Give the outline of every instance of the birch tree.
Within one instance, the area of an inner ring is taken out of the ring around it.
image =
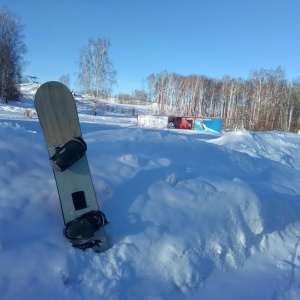
[[[277,128],[287,131],[297,131],[300,126],[300,78],[294,80],[290,83],[285,80],[285,74],[281,67],[273,69],[267,69],[253,70],[247,80],[225,76],[220,80],[211,78],[201,75],[194,75],[184,76],[173,73],[170,74],[165,71],[158,74],[153,74],[149,76],[148,80],[150,92],[157,104],[158,111],[156,113],[169,115],[184,116],[221,117],[227,129],[267,130],[271,130]]]
[[[300,78],[297,78],[292,81],[284,90],[283,102],[282,100],[280,103],[280,110],[281,112],[279,116],[281,117],[280,120],[282,122],[278,122],[278,127],[282,128],[285,131],[291,131],[296,129],[299,128],[299,124],[300,118],[299,120],[300,106]]]
[[[70,78],[69,74],[65,74],[67,75],[63,75],[59,78],[59,82],[63,83],[65,85],[69,88],[70,88]]]
[[[112,88],[115,83],[116,85],[116,72],[110,59],[109,60],[108,51],[111,45],[110,40],[105,38],[99,38],[96,40],[90,38],[87,46],[83,48],[80,52],[79,65],[80,70],[79,75],[79,82],[88,93],[98,98],[101,96],[107,96],[111,94]]]

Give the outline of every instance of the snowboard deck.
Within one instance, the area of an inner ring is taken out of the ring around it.
[[[82,136],[76,104],[72,94],[66,86],[59,82],[51,81],[41,85],[37,91],[35,97],[35,105],[37,113],[44,134],[49,156],[50,159],[56,152],[56,148],[75,138]],[[86,154],[84,154],[80,159],[63,172],[55,168],[53,170],[58,192],[65,225],[69,222],[74,220],[88,212],[99,210]],[[104,252],[109,248],[104,228],[103,226],[94,233],[93,241],[102,241],[91,248],[96,252]],[[76,241],[72,244],[76,247]]]

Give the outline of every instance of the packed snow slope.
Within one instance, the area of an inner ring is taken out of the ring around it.
[[[100,114],[96,117],[87,116],[86,104],[77,102],[84,138],[88,145],[88,158],[99,204],[111,223],[106,228],[111,249],[101,254],[73,249],[63,234],[63,221],[57,192],[42,133],[36,115],[32,119],[23,117],[22,111],[27,107],[33,107],[32,98],[25,98],[21,103],[0,104],[0,158],[1,162],[0,183],[0,289],[1,299],[188,299],[300,299],[300,135],[281,132],[233,132],[222,135],[187,131],[147,129],[134,126],[134,118],[119,114]]]

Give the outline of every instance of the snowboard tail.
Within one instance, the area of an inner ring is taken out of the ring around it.
[[[36,109],[46,142],[48,152],[52,165],[65,225],[64,233],[74,247],[84,250],[91,247],[95,252],[101,252],[105,251],[109,248],[104,228],[108,223],[104,214],[99,209],[90,172],[86,154],[87,148],[86,144],[83,140],[75,101],[69,89],[61,83],[52,81],[41,85],[37,91],[35,97],[35,103]]]

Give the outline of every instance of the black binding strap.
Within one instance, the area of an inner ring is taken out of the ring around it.
[[[91,244],[90,248],[95,244],[92,240],[96,231],[102,227],[108,224],[108,222],[103,212],[99,211],[92,211],[88,212],[73,220],[67,223],[64,232],[65,236],[72,242],[74,247],[78,247],[80,248],[85,247],[84,244]]]
[[[55,153],[50,159],[54,168],[63,171],[67,169],[76,162],[84,155],[87,150],[87,146],[85,142],[82,138],[83,137],[76,137],[65,144],[55,148],[56,152]]]

